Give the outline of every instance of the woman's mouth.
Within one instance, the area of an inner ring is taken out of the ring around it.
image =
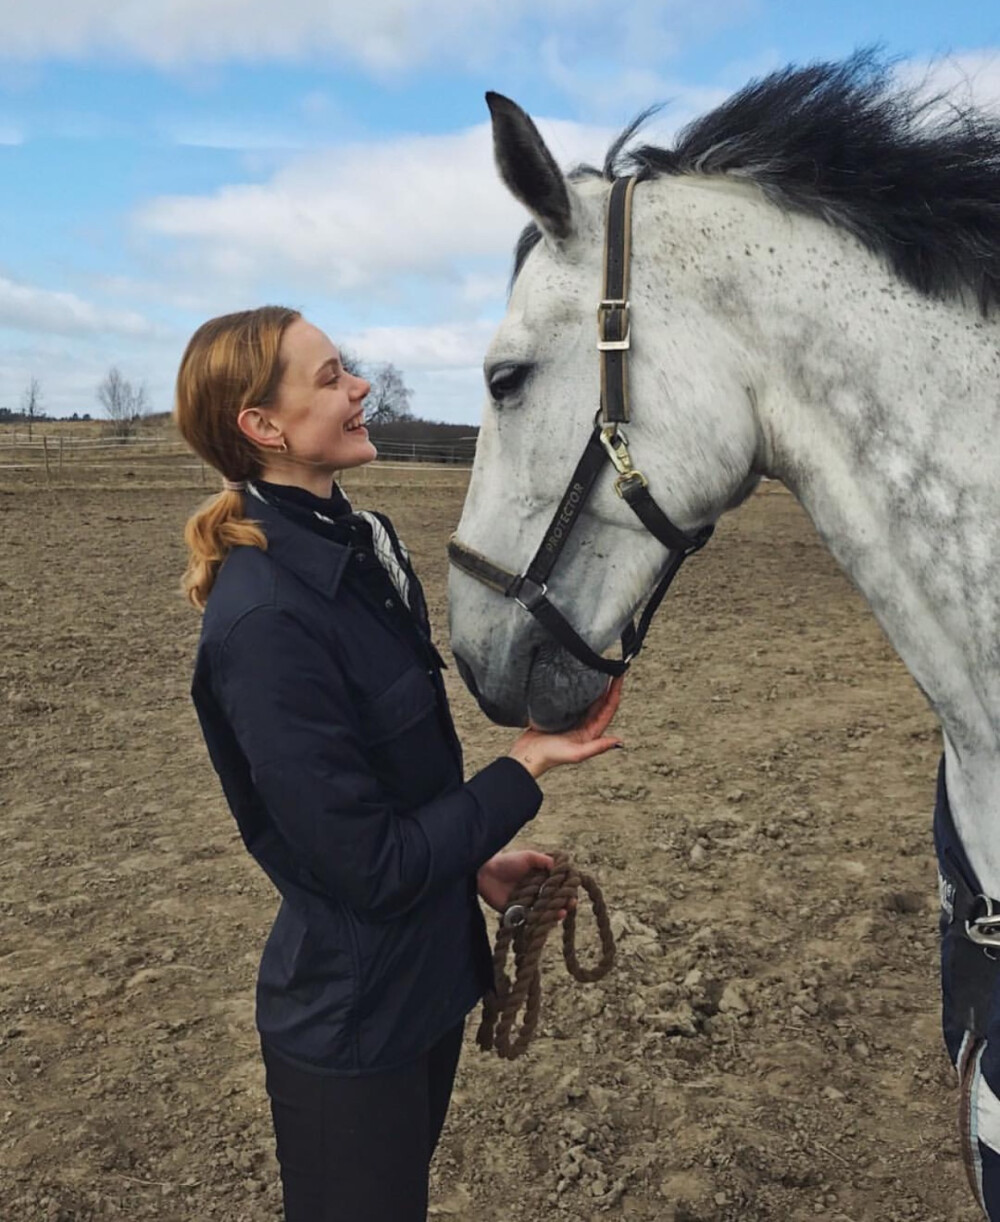
[[[358,413],[347,422],[344,427],[346,432],[366,431],[365,426],[364,411]]]

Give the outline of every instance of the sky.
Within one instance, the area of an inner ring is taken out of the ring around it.
[[[495,177],[484,91],[507,93],[533,115],[560,163],[600,162],[609,140],[639,109],[665,102],[653,129],[662,139],[751,79],[789,63],[840,58],[861,45],[881,44],[906,78],[933,78],[972,91],[978,102],[1000,108],[1000,3],[991,0],[651,0],[349,0],[0,0],[0,407],[18,408],[29,379],[37,377],[48,413],[98,412],[96,387],[112,365],[147,387],[154,410],[169,410],[179,357],[194,328],[213,315],[266,303],[292,305],[361,359],[396,363],[413,392],[412,410],[428,419],[476,424],[483,402],[481,359],[503,312],[513,244],[526,217]]]

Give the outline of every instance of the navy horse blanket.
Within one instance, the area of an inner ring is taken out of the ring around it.
[[[959,840],[952,817],[945,781],[945,764],[942,758],[938,774],[934,824],[941,904],[941,964],[943,1033],[949,1054],[958,1074],[961,1088],[959,1121],[964,1162],[973,1192],[990,1222],[1000,1222],[1000,1004],[996,1003],[1000,973],[1000,938],[996,951],[977,944],[968,938],[966,922],[985,905],[979,885]]]

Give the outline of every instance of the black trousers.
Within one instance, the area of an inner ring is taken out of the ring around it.
[[[282,1182],[286,1222],[426,1222],[429,1166],[446,1116],[461,1048],[464,1024],[459,1024],[417,1061],[393,1071],[350,1078],[308,1071],[264,1047],[264,1060]]]

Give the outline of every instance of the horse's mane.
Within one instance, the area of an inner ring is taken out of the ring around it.
[[[900,86],[885,61],[874,51],[864,49],[842,62],[789,67],[750,83],[717,108],[682,129],[673,148],[630,144],[651,111],[634,120],[610,146],[602,174],[608,180],[633,173],[644,179],[683,174],[721,174],[754,182],[776,205],[811,215],[854,234],[868,249],[885,259],[901,278],[930,297],[972,293],[984,314],[1000,303],[1000,118],[950,98]],[[530,225],[518,241],[514,277],[541,235]],[[602,172],[583,166],[570,177],[594,177]]]

